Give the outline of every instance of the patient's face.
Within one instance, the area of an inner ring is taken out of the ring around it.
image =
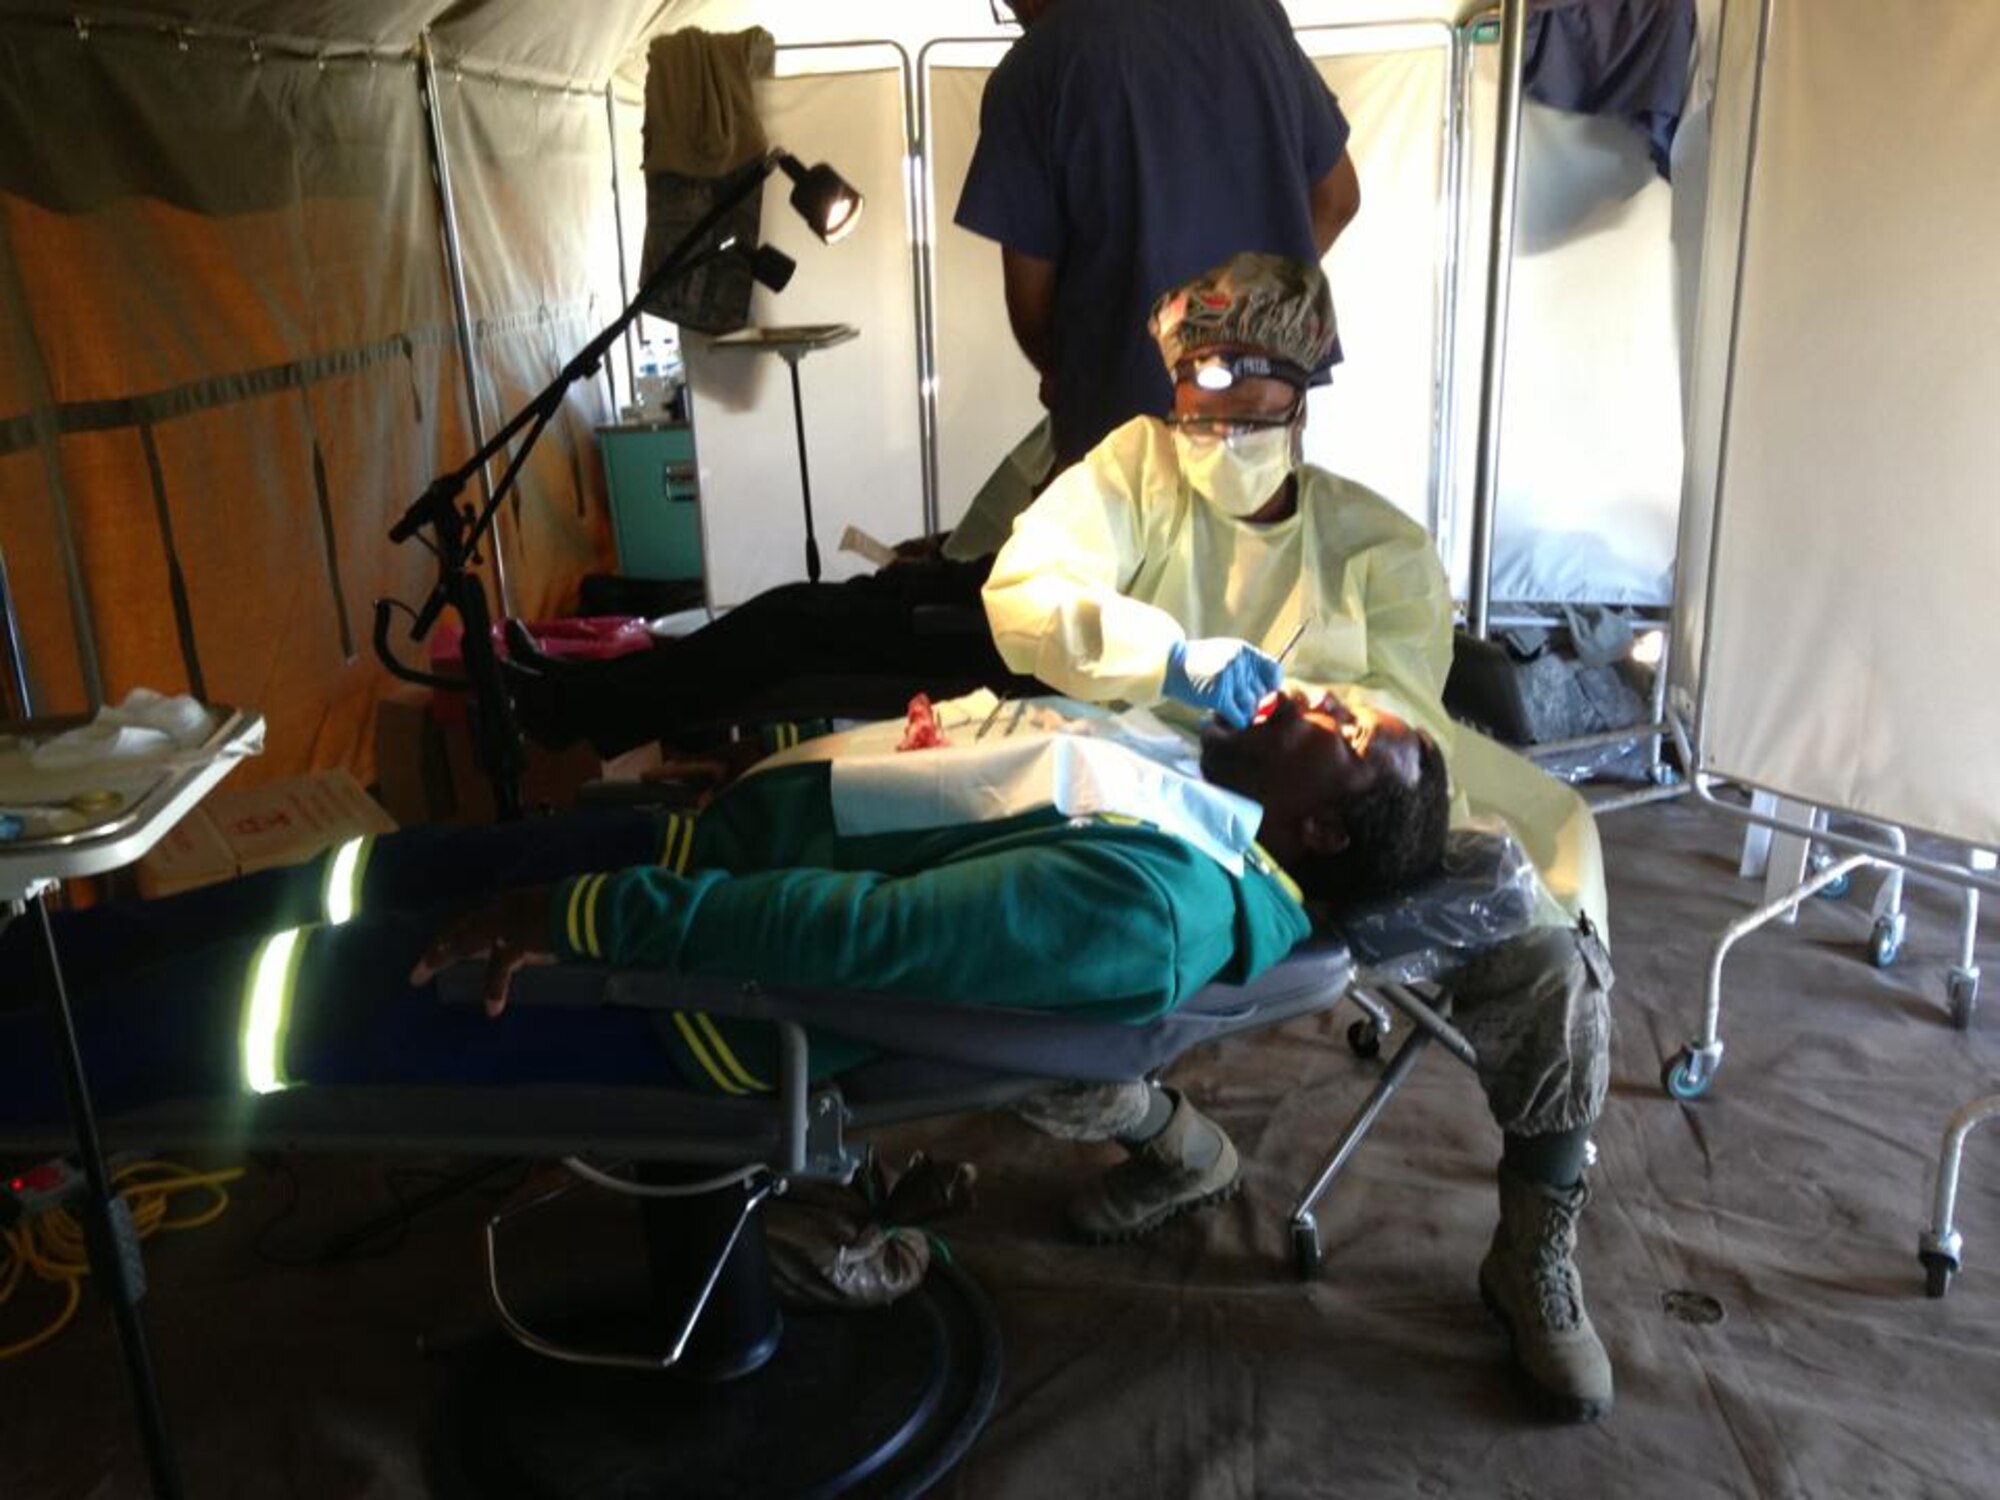
[[[1214,724],[1203,731],[1202,772],[1209,781],[1252,798],[1265,807],[1267,829],[1272,830],[1302,814],[1341,805],[1369,790],[1381,776],[1393,776],[1413,786],[1420,774],[1419,732],[1393,714],[1367,709],[1351,709],[1329,694],[1316,700],[1299,691],[1279,695],[1268,714],[1240,732]]]

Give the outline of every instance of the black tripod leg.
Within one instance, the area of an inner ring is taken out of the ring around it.
[[[152,1369],[145,1328],[138,1309],[145,1292],[144,1270],[137,1234],[127,1204],[112,1191],[59,960],[53,929],[44,900],[36,898],[34,904],[42,935],[46,1002],[56,1037],[80,1153],[89,1188],[84,1210],[89,1260],[95,1285],[110,1303],[143,1442],[153,1493],[160,1500],[178,1500],[183,1493]]]

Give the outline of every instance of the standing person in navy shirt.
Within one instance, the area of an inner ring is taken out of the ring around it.
[[[1139,414],[1165,415],[1173,391],[1145,330],[1147,312],[1160,293],[1240,251],[1264,251],[1311,261],[1321,259],[1359,206],[1359,183],[1347,147],[1349,128],[1338,104],[1300,48],[1278,0],[1007,0],[1026,33],[994,70],[983,93],[980,135],[955,215],[957,224],[1001,244],[1009,321],[1023,351],[1040,374],[1058,466],[1076,461],[1114,427]]]

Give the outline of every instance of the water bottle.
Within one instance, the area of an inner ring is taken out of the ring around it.
[[[640,420],[652,420],[662,415],[667,393],[659,348],[654,341],[649,340],[641,344],[636,369],[635,407]]]

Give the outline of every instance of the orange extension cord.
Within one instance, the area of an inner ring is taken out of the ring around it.
[[[6,1306],[28,1275],[63,1289],[64,1305],[46,1326],[24,1339],[0,1346],[0,1361],[15,1358],[52,1340],[72,1321],[81,1303],[83,1279],[90,1273],[83,1224],[66,1208],[56,1208],[17,1228],[0,1232],[0,1307]],[[227,1209],[230,1201],[224,1185],[243,1176],[242,1167],[202,1173],[165,1161],[137,1161],[117,1168],[112,1174],[113,1189],[127,1202],[140,1240],[161,1232],[195,1229],[216,1221]],[[169,1218],[170,1200],[187,1192],[203,1192],[210,1200],[196,1212]]]

